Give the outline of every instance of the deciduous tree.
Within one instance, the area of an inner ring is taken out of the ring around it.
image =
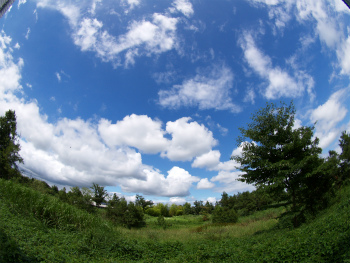
[[[240,128],[241,135],[237,140],[238,145],[243,145],[241,156],[233,156],[232,158],[242,165],[238,168],[244,172],[239,180],[259,186],[267,185],[274,188],[287,191],[289,199],[292,203],[292,210],[296,211],[298,206],[308,200],[306,196],[310,186],[310,182],[317,184],[322,174],[315,172],[317,167],[324,162],[319,156],[322,150],[318,145],[319,139],[313,137],[314,126],[308,127],[303,126],[298,128],[294,128],[295,109],[292,102],[288,107],[284,103],[279,107],[272,103],[264,107],[251,116],[252,122],[247,125],[247,128]]]

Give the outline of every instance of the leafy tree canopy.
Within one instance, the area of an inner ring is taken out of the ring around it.
[[[23,159],[19,156],[20,146],[18,140],[17,128],[16,117],[15,111],[10,110],[5,113],[5,116],[0,116],[0,178],[10,179],[15,176],[19,175],[17,163],[23,163]]]
[[[310,127],[303,126],[298,128],[294,127],[295,109],[293,103],[288,106],[283,103],[279,108],[271,102],[251,116],[252,122],[248,124],[247,128],[240,128],[242,136],[237,139],[237,144],[243,146],[242,156],[233,156],[232,158],[242,165],[238,168],[244,172],[240,180],[248,183],[252,183],[258,186],[268,186],[275,189],[279,192],[285,189],[288,193],[294,209],[298,203],[304,200],[301,195],[305,194],[305,188],[308,187],[306,178],[311,177],[314,171],[323,161],[318,157],[322,150],[318,145],[319,141],[318,138],[313,139],[313,134],[314,126]]]
[[[98,206],[105,201],[105,199],[108,194],[106,190],[105,190],[103,186],[99,186],[98,184],[94,183],[93,184],[91,188],[93,192],[93,195],[92,200],[97,203],[95,204]]]

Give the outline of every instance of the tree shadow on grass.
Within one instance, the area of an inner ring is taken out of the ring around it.
[[[39,262],[39,260],[35,258],[27,256],[19,247],[14,240],[13,240],[5,233],[3,229],[0,228],[0,262]]]

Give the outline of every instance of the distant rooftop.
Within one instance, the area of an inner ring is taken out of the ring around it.
[[[15,0],[0,0],[0,18],[2,17],[11,6]]]

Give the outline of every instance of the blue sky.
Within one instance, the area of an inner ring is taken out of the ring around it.
[[[338,141],[341,131],[350,130],[349,106],[350,46],[350,11],[341,0],[222,0],[218,1],[160,0],[92,0],[84,1],[62,0],[20,0],[14,2],[13,6],[0,21],[0,115],[9,109],[16,110],[22,155],[25,164],[20,167],[29,175],[59,186],[91,186],[93,182],[105,186],[109,191],[124,195],[131,201],[137,193],[153,201],[181,203],[197,200],[219,200],[223,191],[233,194],[255,188],[236,180],[240,174],[230,156],[241,151],[235,140],[240,135],[238,128],[247,125],[251,114],[268,102],[293,101],[297,109],[296,125],[311,125],[317,121],[315,133],[325,154],[331,149],[339,150]]]

